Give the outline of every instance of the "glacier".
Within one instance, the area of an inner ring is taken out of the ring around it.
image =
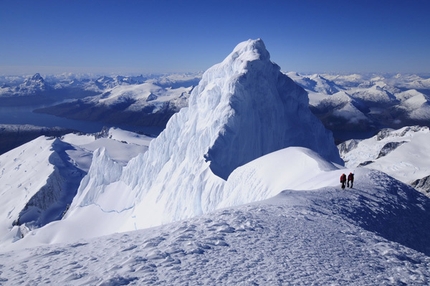
[[[199,84],[191,93],[188,107],[184,108],[170,119],[165,129],[156,139],[152,140],[147,151],[134,158],[124,167],[116,166],[103,151],[95,152],[92,165],[86,177],[83,181],[65,219],[69,219],[81,212],[91,213],[93,217],[102,217],[106,212],[116,217],[108,222],[111,231],[125,231],[150,227],[200,215],[228,205],[223,201],[235,187],[225,188],[230,176],[237,168],[259,157],[287,147],[304,147],[318,154],[327,161],[342,165],[343,162],[335,145],[331,132],[326,130],[322,124],[309,110],[307,93],[279,70],[281,68],[270,60],[270,55],[261,39],[240,42],[222,62],[208,69],[203,75]],[[268,198],[272,193],[262,197],[256,193],[240,203],[246,203],[258,199]],[[94,224],[100,224],[99,219],[94,219]]]

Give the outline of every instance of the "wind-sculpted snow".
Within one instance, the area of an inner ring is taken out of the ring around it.
[[[252,44],[246,43],[239,45],[236,49],[224,62],[210,70],[205,74],[200,85],[200,89],[204,88],[201,93],[200,97],[212,96],[212,94],[205,94],[205,77],[227,73],[231,67],[237,67],[223,84],[228,84],[229,90],[224,91],[221,87],[220,105],[226,114],[221,114],[227,121],[222,127],[216,140],[210,147],[206,156],[213,173],[224,179],[237,167],[267,153],[290,146],[303,146],[314,150],[329,160],[340,163],[337,150],[333,150],[331,142],[331,135],[310,112],[308,106],[308,100],[306,92],[281,72],[279,67],[271,62],[262,42],[258,41]],[[213,90],[211,85],[209,91]]]
[[[223,197],[225,181],[236,168],[266,154],[290,146],[301,146],[311,149],[327,160],[342,163],[331,135],[308,109],[308,100],[306,92],[280,71],[280,67],[270,61],[270,56],[261,40],[250,40],[239,44],[225,60],[209,69],[203,74],[202,79],[190,96],[189,106],[173,116],[162,133],[152,141],[147,152],[131,160],[117,180],[116,173],[106,185],[91,178],[105,172],[105,166],[94,166],[94,172],[90,171],[85,182],[92,181],[96,182],[93,188],[82,183],[80,193],[94,204],[99,204],[97,199],[99,192],[114,194],[120,202],[124,197],[125,204],[117,204],[116,212],[135,206],[129,222],[121,224],[121,229],[126,230],[150,226],[195,216],[216,209]],[[267,198],[268,194],[261,196],[256,195],[253,199]]]
[[[219,199],[220,203],[217,207],[225,207],[258,201],[275,196],[285,189],[306,190],[319,188],[327,185],[327,180],[317,180],[318,176],[322,175],[334,170],[338,170],[338,167],[322,158],[318,154],[311,150],[301,147],[292,147],[280,150],[259,158],[243,166],[237,168],[231,175],[226,183],[222,198]],[[338,176],[333,176],[336,180]]]
[[[93,154],[93,160],[89,172],[92,176],[86,176],[82,181],[80,186],[79,191],[71,207],[72,208],[76,206],[82,207],[93,203],[98,200],[100,201],[102,196],[111,195],[105,193],[104,186],[109,184],[118,180],[121,174],[122,166],[116,162],[110,159],[110,157],[106,154],[106,150],[103,148],[101,148],[96,150]],[[85,192],[86,189],[91,189],[91,192]],[[84,191],[86,195],[81,195]]]
[[[68,244],[49,245],[0,253],[0,283],[5,286],[22,284],[43,285],[258,285],[428,285],[430,281],[430,263],[428,243],[430,214],[429,199],[380,172],[362,169],[356,175],[357,184],[353,190],[341,191],[339,187],[327,187],[313,191],[300,191],[286,190],[271,199],[250,204],[223,209],[191,219],[149,229],[117,234],[91,239],[81,239]]]

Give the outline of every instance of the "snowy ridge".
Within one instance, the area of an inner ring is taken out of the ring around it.
[[[21,212],[30,198],[34,196],[38,190],[46,184],[46,180],[54,170],[53,166],[49,164],[49,157],[52,153],[50,149],[52,141],[48,141],[44,138],[40,137],[33,142],[25,144],[20,147],[0,156],[0,161],[1,171],[0,180],[2,187],[0,195],[2,199],[2,207],[0,211],[0,226],[2,230],[0,240],[14,240],[15,233],[11,233],[6,231],[12,227],[14,221],[17,221]],[[24,163],[20,154],[24,154],[31,157],[33,160]],[[24,167],[26,172],[20,172],[19,178],[13,175]],[[36,175],[43,179],[39,181],[35,181]]]
[[[60,138],[55,139],[42,136],[0,156],[0,183],[3,187],[0,193],[0,202],[3,207],[0,213],[0,247],[12,243],[33,230],[47,226],[53,222],[61,219],[67,212],[78,189],[82,179],[92,166],[106,166],[108,170],[94,178],[100,178],[100,175],[108,176],[113,167],[122,168],[130,159],[138,154],[146,151],[152,138],[113,128],[106,131],[106,136],[97,138],[93,135],[68,134]],[[92,165],[91,158],[94,151],[96,155],[100,153],[109,159]]]
[[[0,238],[1,242],[18,239],[25,233],[34,228],[42,227],[54,220],[60,219],[66,208],[72,201],[80,182],[85,172],[71,163],[66,151],[74,147],[57,139],[53,140],[42,136],[35,140],[0,156],[0,165],[2,169],[0,181],[4,187],[1,192],[3,211],[0,215],[2,234]]]
[[[334,82],[327,79],[323,76],[318,74],[314,74],[309,76],[302,76],[295,72],[288,72],[286,74],[301,86],[305,88],[306,90],[311,91],[315,93],[321,93],[329,95],[334,94],[340,91],[344,90],[344,88],[338,85]]]
[[[0,282],[4,285],[14,285],[24,282],[39,284],[100,285],[150,284],[173,285],[184,284],[227,285],[246,284],[285,285],[317,284],[374,285],[427,285],[430,281],[430,263],[428,242],[429,230],[429,200],[412,189],[382,173],[361,168],[356,174],[356,186],[353,190],[341,191],[337,188],[328,187],[312,191],[297,191],[287,190],[268,200],[216,211],[199,217],[149,229],[111,235],[94,239],[82,239],[69,244],[58,244],[0,253]]]
[[[269,154],[256,159],[247,164],[237,168],[231,175],[225,185],[225,189],[222,193],[224,197],[219,199],[220,203],[219,207],[235,206],[266,199],[277,195],[286,188],[297,190],[308,190],[317,189],[330,184],[336,185],[337,181],[337,177],[333,176],[336,181],[317,180],[318,176],[323,176],[327,173],[339,169],[334,164],[325,160],[314,151],[301,147],[290,147]],[[284,168],[280,172],[279,168]],[[295,162],[288,164],[286,162]]]

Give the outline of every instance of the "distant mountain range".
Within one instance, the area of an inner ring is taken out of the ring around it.
[[[104,76],[96,77],[69,75],[50,76],[44,79],[38,73],[30,77],[0,77],[0,101],[4,106],[25,104],[48,103],[55,104],[35,111],[73,119],[104,122],[111,124],[125,124],[137,126],[165,126],[170,117],[188,104],[188,97],[201,78],[201,74],[180,74],[136,76]],[[318,74],[307,75],[288,71],[287,75],[308,92],[311,111],[322,121],[326,128],[333,132],[337,143],[354,138],[366,138],[374,135],[383,128],[399,128],[413,125],[430,126],[430,77],[408,74],[350,74],[346,75]]]
[[[328,129],[332,130],[338,142],[354,138],[365,138],[373,135],[384,128],[399,128],[412,125],[430,126],[430,78],[421,77],[417,75],[387,75],[365,74],[333,75],[328,74],[320,75],[302,75],[290,72],[286,74],[308,91],[311,110],[324,124]]]

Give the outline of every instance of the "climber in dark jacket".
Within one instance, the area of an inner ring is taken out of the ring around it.
[[[345,188],[346,176],[347,175],[343,174],[340,176],[340,181],[342,189],[343,189]]]
[[[347,187],[348,187],[352,188],[353,186],[354,179],[354,175],[351,171],[348,176],[347,183]]]

